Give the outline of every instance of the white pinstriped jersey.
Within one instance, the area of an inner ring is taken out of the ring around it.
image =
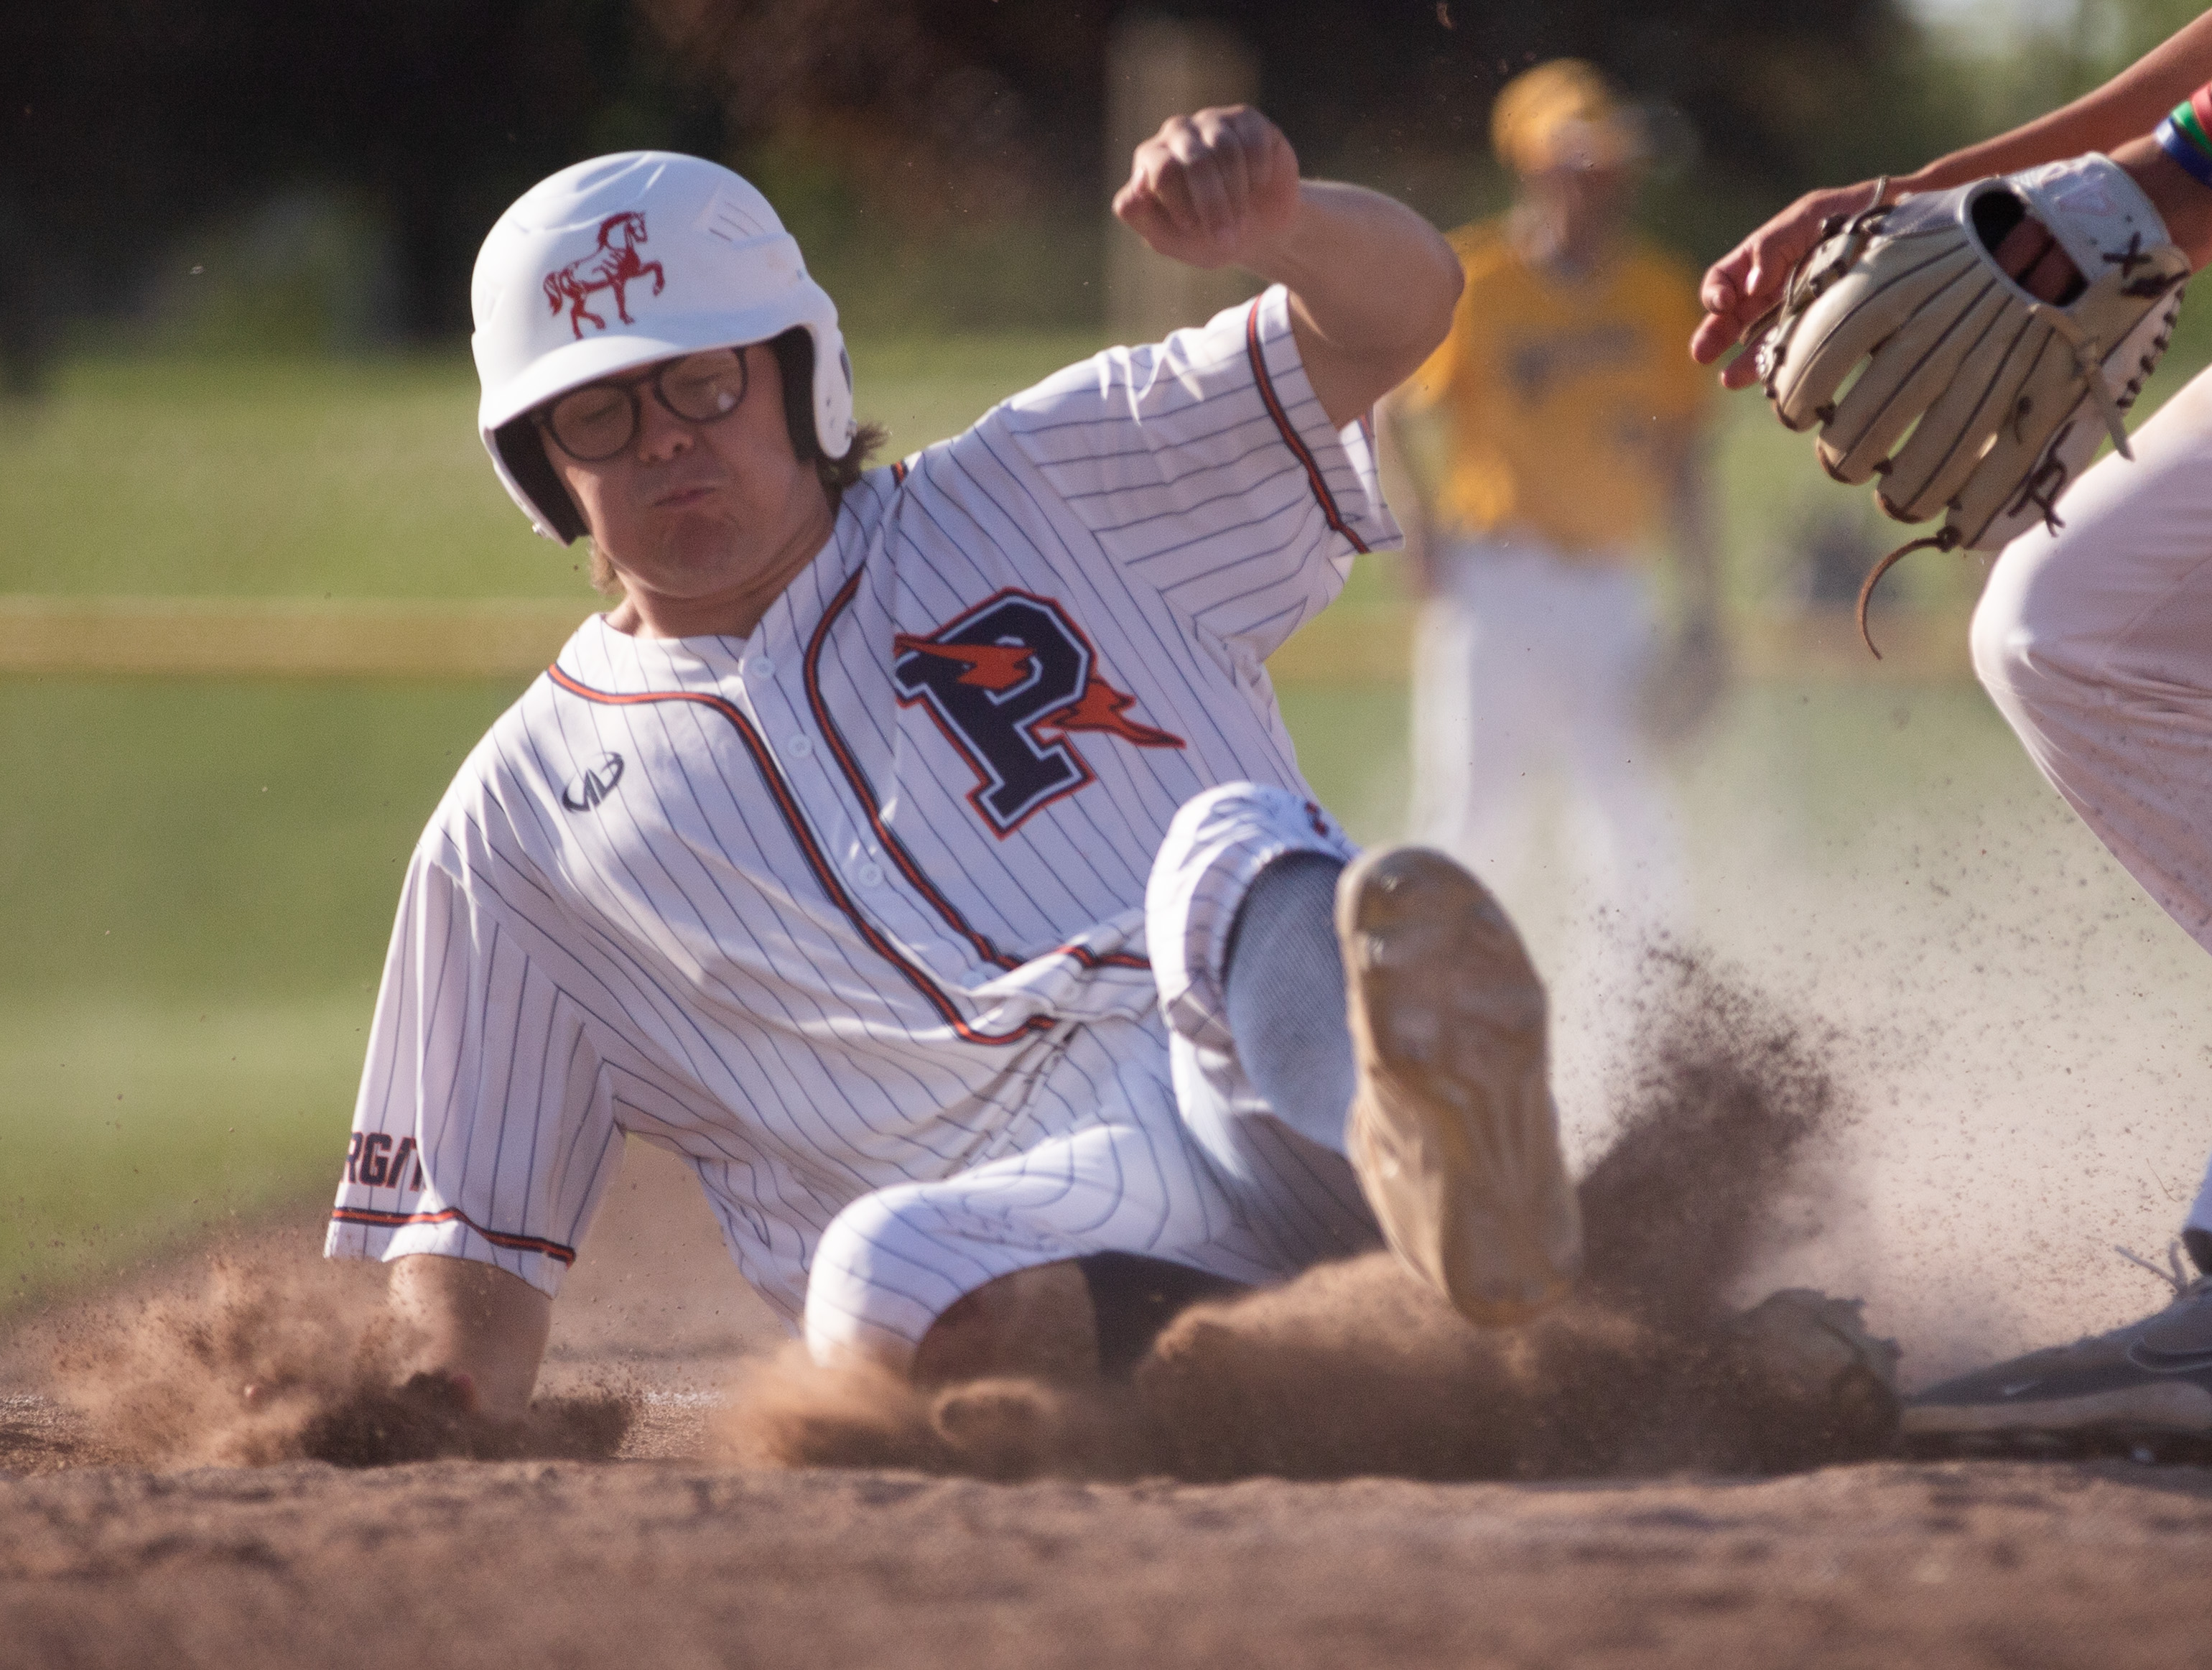
[[[788,1317],[799,1315],[814,1248],[836,1214],[872,1190],[948,1177],[1085,1126],[1106,1108],[1173,1107],[1143,920],[1146,873],[1177,807],[1212,785],[1244,779],[1306,792],[1261,661],[1336,595],[1355,550],[1395,540],[1361,425],[1334,432],[1305,381],[1280,288],[1155,347],[1109,350],[1000,405],[963,434],[867,477],[845,495],[831,541],[744,639],[641,640],[591,619],[464,764],[416,851],[402,900],[327,1250],[359,1258],[434,1252],[486,1260],[555,1292],[629,1131],[679,1151],[697,1166],[744,1274]]]

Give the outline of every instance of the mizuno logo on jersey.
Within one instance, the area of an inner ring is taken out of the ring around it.
[[[1140,747],[1183,748],[1183,739],[1127,716],[1136,700],[1098,677],[1092,646],[1058,603],[1010,588],[926,636],[902,633],[895,639],[892,675],[902,706],[921,702],[978,775],[979,786],[968,798],[994,831],[1004,837],[1036,810],[1095,780],[1092,772],[1068,736],[1077,732],[1100,732]]]
[[[623,774],[624,761],[621,754],[610,752],[600,756],[569,781],[562,792],[562,805],[571,811],[579,813],[596,809],[614,790]]]

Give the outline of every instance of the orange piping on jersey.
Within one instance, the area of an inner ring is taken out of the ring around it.
[[[981,1032],[963,1017],[954,1003],[927,975],[904,958],[889,939],[864,916],[842,884],[807,827],[801,809],[765,745],[742,711],[723,698],[695,692],[611,693],[593,689],[567,675],[556,665],[548,668],[548,677],[558,687],[592,702],[618,706],[678,702],[706,707],[730,721],[744,741],[790,833],[833,904],[848,917],[872,949],[899,972],[963,1039],[978,1044],[1003,1046],[1057,1024],[1047,1016],[1036,1016],[1002,1035]]]
[[[811,707],[840,768],[863,810],[873,833],[902,874],[949,926],[968,942],[981,959],[1009,970],[1021,966],[1023,960],[1005,951],[971,925],[956,906],[933,884],[884,820],[872,786],[830,713],[819,685],[819,662],[830,627],[851,603],[862,575],[856,570],[827,606],[811,639],[804,662],[804,678]],[[1044,955],[1067,955],[1085,967],[1149,968],[1148,959],[1116,952],[1102,956],[1081,946],[1064,944]]]
[[[334,1209],[331,1215],[332,1221],[386,1228],[459,1222],[493,1244],[506,1249],[540,1253],[553,1258],[565,1266],[573,1265],[577,1254],[573,1248],[548,1239],[492,1230],[477,1223],[454,1206],[432,1212],[402,1213],[342,1206]]]
[[[1266,362],[1259,330],[1260,301],[1254,301],[1248,313],[1247,349],[1259,392],[1282,437],[1303,466],[1328,525],[1347,540],[1357,552],[1364,553],[1370,550],[1343,519],[1315,458],[1291,424],[1274,390]]]

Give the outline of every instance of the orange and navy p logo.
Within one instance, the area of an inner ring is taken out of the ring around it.
[[[1097,673],[1093,647],[1058,602],[1010,588],[926,636],[901,633],[895,641],[892,677],[902,705],[921,703],[980,780],[969,800],[1001,838],[1043,806],[1096,779],[1068,735],[1079,732],[1103,733],[1139,747],[1185,747],[1184,739],[1128,717],[1135,697],[1110,685]]]

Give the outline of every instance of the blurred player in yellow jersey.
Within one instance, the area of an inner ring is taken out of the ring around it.
[[[1698,459],[1706,389],[1679,343],[1701,314],[1692,273],[1626,231],[1626,218],[1643,160],[1642,127],[1590,65],[1561,59],[1531,69],[1501,91],[1492,117],[1493,143],[1521,183],[1514,209],[1452,235],[1468,277],[1449,338],[1383,408],[1383,479],[1407,533],[1411,581],[1423,600],[1413,673],[1414,831],[1508,890],[1528,846],[1534,780],[1556,767],[1567,777],[1588,895],[1626,944],[1674,922],[1683,891],[1674,814],[1653,758],[1656,740],[1694,725],[1720,687],[1711,544]],[[1662,654],[1652,593],[1656,561],[1669,544],[1680,555],[1686,624],[1678,649]]]

